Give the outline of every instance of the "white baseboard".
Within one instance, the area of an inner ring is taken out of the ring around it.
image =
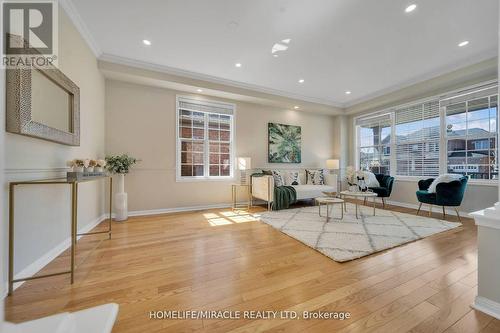
[[[400,202],[388,200],[386,200],[386,204],[404,207],[407,208],[418,209],[419,205],[410,203]],[[447,208],[445,208],[445,210],[446,214],[450,215],[455,216],[456,214],[455,210]],[[442,208],[439,206],[433,205],[433,209],[432,211],[436,213],[442,213]],[[464,217],[470,218],[472,217],[469,213],[465,212],[459,211],[459,216]],[[428,204],[422,204],[421,212],[428,212],[429,206]]]
[[[477,295],[474,301],[474,303],[470,306],[476,310],[480,311],[489,315],[499,320],[500,320],[500,303],[491,300],[484,297],[478,296]]]
[[[50,250],[44,254],[38,259],[23,269],[14,276],[14,279],[19,279],[19,278],[32,276],[35,274],[57,257],[63,252],[70,247],[71,243],[71,238],[70,236],[58,245]],[[78,230],[78,233],[85,233],[90,231],[100,223],[106,219],[108,215],[104,214],[99,217]],[[24,281],[13,284],[15,289],[22,285]],[[78,236],[78,240],[83,236]],[[8,292],[8,287],[4,289]]]
[[[185,212],[205,210],[212,209],[219,209],[230,208],[232,204],[214,204],[212,205],[190,206],[186,207],[182,207],[168,208],[161,209],[145,210],[131,211],[127,214],[130,216],[139,216],[156,215],[172,213]]]
[[[52,249],[47,252],[34,262],[15,275],[15,279],[34,275],[63,252],[70,247],[71,242],[71,238],[69,237]],[[172,213],[195,211],[214,209],[223,209],[231,207],[231,204],[215,204],[211,205],[193,206],[148,210],[130,211],[128,215],[131,216],[141,216],[156,215]],[[109,216],[108,214],[104,214],[79,230],[78,233],[86,233],[95,227]],[[15,289],[22,285],[25,282],[19,282],[14,284],[14,289]],[[8,285],[5,289],[5,293],[3,297],[7,296]],[[112,214],[113,218],[116,214]],[[80,239],[81,235],[77,238]]]

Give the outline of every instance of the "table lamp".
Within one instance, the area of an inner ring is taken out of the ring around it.
[[[326,167],[330,172],[330,174],[333,174],[332,170],[340,170],[340,168],[339,159],[328,159],[326,162]],[[337,176],[337,192],[340,192],[341,190],[340,175],[340,171]]]
[[[247,170],[251,170],[251,158],[249,157],[237,157],[236,161],[237,163],[237,169],[240,170],[240,184],[242,185],[246,185],[247,183]]]

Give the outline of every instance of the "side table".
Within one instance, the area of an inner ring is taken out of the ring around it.
[[[233,210],[240,209],[244,208],[249,209],[253,206],[251,191],[251,185],[249,184],[233,184],[231,185],[232,189],[232,208]],[[247,201],[246,205],[245,203],[238,202],[237,197],[238,188],[244,188],[247,195]]]

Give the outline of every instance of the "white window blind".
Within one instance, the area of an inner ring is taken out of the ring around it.
[[[394,109],[395,119],[396,175],[403,176],[439,176],[440,127],[439,100],[433,100],[427,102],[415,104]]]
[[[358,140],[358,151],[359,167],[364,170],[368,170],[375,173],[390,174],[391,135],[392,129],[392,122],[390,113],[368,118],[360,118],[356,120]]]
[[[177,102],[177,179],[201,179],[224,178],[233,177],[233,122],[234,106],[230,104],[202,101],[178,97]]]

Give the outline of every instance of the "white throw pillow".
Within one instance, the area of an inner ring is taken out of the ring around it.
[[[277,187],[284,186],[285,184],[285,177],[284,172],[277,170],[272,170],[272,174],[274,179],[275,185]]]
[[[438,176],[431,184],[428,189],[428,193],[436,193],[436,188],[439,183],[448,183],[455,180],[458,180],[463,177],[462,175],[458,174],[445,174]]]
[[[307,185],[324,185],[324,174],[322,169],[316,170],[307,170],[306,168],[306,173]]]
[[[298,185],[302,184],[300,182],[299,171],[288,171],[285,178],[285,185],[290,186],[294,185]]]
[[[365,180],[367,187],[380,187],[380,184],[376,177],[374,173],[366,171],[365,172]]]

